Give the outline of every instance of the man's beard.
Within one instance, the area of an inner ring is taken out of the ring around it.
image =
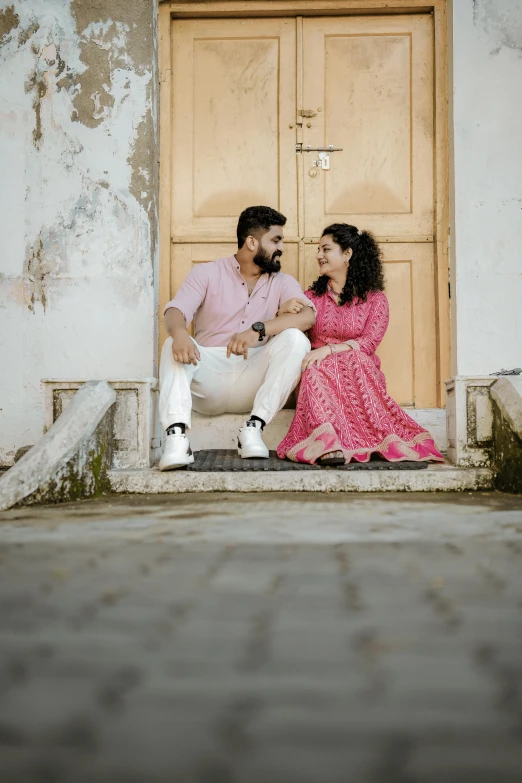
[[[263,271],[261,272],[270,274],[279,272],[281,268],[280,258],[282,254],[280,251],[276,251],[272,256],[268,255],[261,247],[253,260],[256,265]]]

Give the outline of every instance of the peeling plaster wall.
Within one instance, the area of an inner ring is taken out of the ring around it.
[[[502,368],[522,367],[522,0],[453,0],[452,25],[453,116],[450,123],[453,134],[453,165],[454,193],[451,230],[452,268],[453,374],[474,375],[488,374]]]
[[[156,2],[147,0],[0,0],[0,235],[2,239],[0,255],[0,463],[11,463],[17,447],[36,442],[42,433],[43,419],[40,380],[48,377],[89,379],[153,376],[156,323],[157,222],[156,65]]]

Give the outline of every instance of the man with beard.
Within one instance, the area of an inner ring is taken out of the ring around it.
[[[195,266],[188,275],[175,297],[165,308],[165,325],[170,336],[163,346],[160,368],[160,420],[166,432],[164,451],[159,464],[161,471],[189,465],[194,461],[186,430],[191,427],[191,409],[210,416],[225,413],[253,412],[238,433],[238,453],[243,458],[266,458],[270,455],[262,437],[262,430],[275,416],[299,381],[302,360],[311,347],[304,333],[315,323],[315,310],[294,278],[280,271],[280,258],[283,252],[283,229],[287,218],[269,207],[255,206],[242,211],[237,226],[238,250],[235,255]],[[284,303],[297,298],[304,304],[293,307],[294,313],[276,314]],[[187,329],[194,319],[195,339],[191,338]]]

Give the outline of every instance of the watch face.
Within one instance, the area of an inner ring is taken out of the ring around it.
[[[255,322],[252,326],[252,328],[253,330],[258,332],[263,330],[264,328],[264,324],[261,322]]]

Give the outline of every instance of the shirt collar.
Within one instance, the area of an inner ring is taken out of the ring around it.
[[[252,294],[257,290],[267,284],[268,280],[270,279],[270,275],[265,272],[260,276],[253,289]],[[234,254],[230,259],[231,264],[237,275],[243,279],[242,274],[241,276],[240,266]]]

